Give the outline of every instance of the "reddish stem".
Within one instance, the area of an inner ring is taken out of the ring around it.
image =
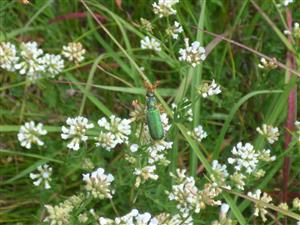
[[[286,127],[284,148],[287,149],[292,139],[292,137],[290,131],[294,131],[294,124],[296,120],[296,97],[297,91],[295,86],[291,91],[289,94],[288,103],[288,112],[286,124],[285,129]],[[281,201],[283,202],[287,202],[288,200],[288,187],[290,168],[290,159],[289,157],[285,157],[282,171],[283,177],[283,181],[282,192]],[[292,69],[296,68],[295,60],[294,56],[292,52],[288,51],[286,56],[287,60],[287,66]],[[291,32],[292,30],[292,15],[291,11],[287,8],[287,13],[286,15],[288,28]],[[287,75],[287,80],[288,80],[293,76],[288,70]],[[289,43],[293,44],[292,43],[292,38],[290,34],[288,38]],[[286,225],[287,223],[287,219],[285,218],[284,220],[284,224]]]

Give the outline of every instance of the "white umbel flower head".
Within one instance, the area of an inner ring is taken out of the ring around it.
[[[279,134],[279,129],[277,127],[273,127],[272,125],[263,124],[261,128],[259,127],[256,128],[257,132],[265,137],[270,144],[272,144],[278,140]]]
[[[15,71],[15,65],[18,61],[19,59],[20,58],[15,55],[17,54],[15,45],[9,42],[4,42],[0,43],[0,66],[1,68],[11,72]]]
[[[169,200],[174,201],[177,203],[177,207],[180,212],[184,214],[188,214],[192,211],[196,212],[194,213],[199,213],[201,208],[201,198],[199,195],[199,191],[195,184],[195,181],[193,177],[190,177],[186,176],[186,170],[181,170],[177,169],[176,174],[169,173],[174,178],[175,182],[175,183],[172,187],[172,191],[168,192],[168,196]]]
[[[84,55],[86,52],[86,50],[85,50],[80,42],[69,42],[67,46],[63,46],[62,55],[70,61],[77,63],[78,63],[84,60]]]
[[[97,148],[99,146],[103,148],[108,151],[110,151],[114,148],[115,148],[118,143],[117,143],[115,135],[110,132],[103,132],[101,131],[99,135],[94,139],[97,141],[96,144]]]
[[[155,175],[156,166],[154,165],[150,165],[152,166],[146,166],[140,169],[136,168],[135,167],[135,171],[132,173],[137,176],[135,186],[138,187],[140,186],[141,182],[147,181],[148,179],[157,180],[159,176],[156,173]]]
[[[69,127],[62,126],[62,133],[61,135],[62,139],[71,139],[67,146],[68,148],[76,151],[79,150],[81,142],[85,142],[88,138],[88,136],[86,136],[86,131],[94,127],[93,123],[89,123],[88,119],[84,117],[80,116],[73,118],[68,118],[66,122]]]
[[[152,4],[154,13],[159,15],[160,18],[166,16],[173,15],[171,14],[176,14],[176,10],[173,7],[175,4],[179,2],[179,0],[157,0],[159,1]]]
[[[219,163],[218,160],[213,160],[212,162],[212,166],[213,174],[211,176],[212,181],[218,185],[220,186],[224,186],[225,185],[225,181],[229,174],[227,170],[227,166],[224,164]]]
[[[258,156],[259,158],[259,154],[255,151],[254,147],[250,143],[246,143],[244,146],[242,143],[243,142],[239,142],[231,151],[234,157],[235,158],[228,158],[228,163],[236,166],[233,167],[238,171],[240,171],[244,168],[248,174],[252,173],[257,167],[257,165],[259,161]]]
[[[179,22],[175,21],[173,26],[172,26],[168,28],[167,27],[166,33],[171,36],[172,36],[173,39],[178,39],[179,34],[183,32],[183,29]]]
[[[105,170],[102,168],[98,168],[97,170],[91,173],[83,174],[83,180],[86,184],[85,189],[86,187],[87,192],[93,196],[95,198],[103,199],[107,198],[111,199],[114,193],[114,191],[111,187],[111,183],[115,180],[112,174],[105,174]]]
[[[65,225],[70,224],[70,218],[73,207],[70,205],[61,203],[61,204],[53,206],[49,205],[45,205],[46,211],[47,209],[47,214],[48,214],[44,220],[44,222],[49,222],[50,224],[51,225]]]
[[[34,82],[36,80],[41,77],[41,74],[45,69],[44,61],[42,56],[43,54],[43,50],[38,48],[38,44],[35,42],[29,42],[25,43],[21,43],[20,47],[21,49],[21,59],[19,63],[15,65],[15,69],[18,70],[21,75],[26,75],[30,81]]]
[[[29,121],[31,122],[26,122],[25,124],[21,126],[18,135],[18,139],[20,142],[21,146],[26,147],[24,148],[30,149],[32,146],[32,144],[36,144],[41,146],[45,144],[44,143],[40,138],[40,136],[48,134],[47,133],[47,131],[43,128],[43,124],[42,123],[38,123],[36,126],[34,121]]]
[[[258,189],[254,193],[250,192],[248,192],[248,196],[249,196],[257,200],[259,200],[265,203],[269,203],[273,200],[272,199],[268,194],[264,193],[262,194],[262,192],[262,191]],[[265,206],[258,202],[255,205],[254,217],[255,215],[256,217],[260,215],[263,221],[265,222],[267,220],[265,216],[266,216],[267,212],[268,213]],[[261,197],[261,193],[262,195]]]
[[[217,84],[216,83],[214,79],[209,83],[207,82],[202,83],[197,89],[198,94],[202,96],[204,98],[211,97],[209,96],[217,95],[221,93],[221,89],[219,85]]]
[[[206,49],[201,46],[200,47],[200,42],[196,41],[194,41],[190,46],[189,43],[189,39],[187,38],[185,38],[185,49],[181,48],[179,51],[180,56],[179,57],[179,61],[185,61],[192,65],[192,67],[196,67],[196,65],[200,64],[200,62],[205,60],[206,59],[205,50]]]
[[[45,67],[45,72],[52,78],[53,78],[58,74],[64,69],[64,61],[61,56],[62,55],[46,54],[45,55],[43,58]]]
[[[106,132],[111,132],[115,137],[115,142],[118,144],[127,143],[128,139],[128,137],[131,133],[131,124],[130,126],[131,120],[127,119],[122,119],[113,115],[112,114],[109,118],[110,119],[109,123],[105,117],[104,117],[99,120],[98,121],[98,125],[102,128],[106,130]]]
[[[141,43],[141,48],[144,49],[148,49],[153,50],[159,52],[161,51],[161,46],[160,42],[156,39],[148,36],[146,36],[141,40],[140,45]]]
[[[48,165],[49,164],[45,164],[37,167],[37,172],[39,173],[30,173],[30,177],[34,182],[32,183],[36,186],[44,185],[45,190],[46,189],[50,189],[51,187],[49,182],[51,182],[52,169],[53,168]]]
[[[207,133],[206,133],[201,125],[199,125],[195,127],[193,131],[194,132],[188,131],[188,133],[187,134],[191,136],[196,139],[196,140],[200,142],[205,138],[207,137]]]

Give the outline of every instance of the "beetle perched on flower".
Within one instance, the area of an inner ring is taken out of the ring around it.
[[[146,109],[146,118],[149,131],[150,135],[151,136],[153,140],[159,140],[163,139],[164,135],[164,131],[162,123],[160,116],[160,112],[158,108],[157,107],[157,101],[155,96],[154,91],[159,84],[158,80],[154,85],[152,85],[145,81],[144,84],[147,90],[146,99],[147,106]]]

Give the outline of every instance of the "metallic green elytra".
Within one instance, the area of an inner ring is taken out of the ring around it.
[[[157,102],[153,92],[148,92],[147,95],[147,100],[146,98],[147,106],[146,117],[150,135],[151,136],[153,140],[159,140],[163,139],[164,135],[164,132],[160,116],[160,112],[156,105],[157,105]]]

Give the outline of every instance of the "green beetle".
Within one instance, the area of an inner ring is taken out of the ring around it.
[[[164,138],[164,132],[163,127],[160,116],[160,112],[157,106],[157,101],[155,96],[154,93],[155,88],[158,86],[159,82],[157,82],[153,85],[149,84],[150,83],[145,82],[145,86],[147,90],[146,99],[146,106],[147,104],[146,111],[146,118],[149,131],[150,135],[151,136],[153,140],[160,140]]]

